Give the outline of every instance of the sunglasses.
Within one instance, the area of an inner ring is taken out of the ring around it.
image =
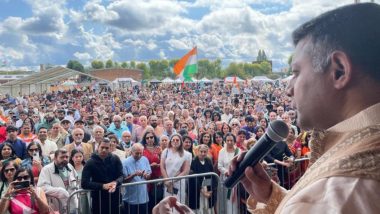
[[[30,176],[28,175],[24,175],[26,176],[20,176],[16,177],[16,180],[19,181],[26,180],[30,180]]]
[[[82,136],[84,134],[75,134],[75,136]]]
[[[232,126],[238,126],[238,124],[232,124]]]
[[[39,151],[39,149],[37,148],[35,149],[29,149],[29,151],[34,152],[35,151]]]
[[[150,136],[145,138],[146,140],[150,139],[154,139],[154,136]]]
[[[6,173],[13,172],[17,169],[13,168],[8,168],[10,169],[5,169],[4,172]]]

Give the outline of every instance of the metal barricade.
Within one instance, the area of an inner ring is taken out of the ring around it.
[[[60,213],[65,213],[64,208],[60,199],[56,197],[52,196],[50,196],[46,195],[46,197],[48,204],[53,210],[54,211],[58,211]]]
[[[274,180],[279,184],[286,189],[291,189],[295,184],[302,176],[305,172],[308,166],[310,158],[304,157],[306,158],[295,159],[293,165],[290,167],[281,166],[281,165],[273,163],[269,164],[267,164],[267,171],[270,176],[271,176],[272,180]]]
[[[196,214],[200,213],[204,214],[208,213],[227,214],[243,214],[247,213],[246,201],[249,195],[240,183],[232,189],[225,188],[219,176],[213,172],[208,173],[196,174],[171,178],[150,180],[138,182],[125,183],[117,189],[118,197],[113,197],[112,194],[101,191],[93,191],[80,189],[71,194],[68,201],[66,210],[74,210],[70,206],[70,201],[76,199],[78,202],[75,213],[81,214],[94,213],[116,213],[151,214],[154,206],[167,196],[171,195],[176,197],[178,201],[190,207]],[[290,189],[304,173],[308,164],[309,158],[301,158],[294,161],[293,167],[289,168],[279,166],[275,164],[267,164],[267,171],[271,178],[276,181],[285,188]],[[148,197],[149,201],[144,200]],[[95,203],[96,207],[92,207]],[[94,196],[96,201],[94,202]],[[100,210],[94,210],[95,208]]]
[[[175,196],[178,201],[192,208],[195,213],[204,213],[199,210],[209,210],[209,213],[214,213],[221,208],[219,208],[220,200],[217,200],[220,183],[219,176],[215,173],[211,172],[209,173],[195,174],[184,176],[162,179],[149,180],[145,181],[128,183],[123,184],[118,190],[119,194],[117,206],[115,212],[115,207],[102,207],[100,206],[112,205],[111,201],[111,197],[104,197],[104,191],[94,191],[81,189],[74,192],[69,197],[67,205],[67,210],[74,210],[70,206],[70,201],[76,199],[78,200],[78,207],[76,207],[76,213],[127,213],[140,214],[151,213],[154,206],[160,202],[165,196]],[[207,202],[205,202],[203,195],[200,189],[204,189],[205,194],[210,193],[210,198],[215,201],[207,208]],[[80,198],[85,194],[91,196],[87,207],[83,206]],[[139,202],[139,199],[144,199],[148,194],[149,202],[142,201],[140,204],[134,204],[135,201]],[[100,199],[98,203],[93,204],[94,197],[98,197]],[[151,191],[140,191],[148,188],[148,185],[150,185],[149,190]],[[102,201],[102,197],[108,199],[108,202]],[[98,210],[94,210],[94,204]],[[165,182],[169,188],[165,187]],[[109,196],[113,194],[107,193]]]

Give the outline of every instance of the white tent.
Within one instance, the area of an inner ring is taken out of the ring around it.
[[[161,81],[156,79],[153,79],[149,82],[152,83],[161,83]]]
[[[176,78],[178,79],[174,80],[174,83],[182,83],[183,81],[184,80],[180,78]]]
[[[115,89],[119,88],[123,88],[132,87],[136,85],[140,85],[140,82],[137,81],[131,78],[117,78],[113,81],[112,82],[113,88]]]
[[[139,82],[137,81],[132,78],[117,78],[112,82],[114,83],[125,82],[129,82],[133,84],[137,84]]]
[[[69,80],[62,83],[63,86],[70,86],[77,85],[77,83],[75,81]]]
[[[226,83],[233,83],[235,80],[235,78],[236,78],[236,83],[237,82],[241,82],[240,83],[245,81],[239,78],[240,77],[230,77],[226,77],[224,81]]]
[[[261,83],[269,82],[273,82],[273,80],[268,78],[269,77],[263,76],[256,76],[252,78],[251,81],[252,82],[263,82]]]
[[[174,80],[168,77],[164,79],[161,81],[164,83],[174,83]]]
[[[212,83],[212,81],[204,77],[204,79],[203,77],[200,81],[199,79],[199,82],[208,83]]]

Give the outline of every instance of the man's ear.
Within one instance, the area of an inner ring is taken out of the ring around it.
[[[345,53],[341,51],[334,51],[331,55],[331,59],[330,68],[332,73],[331,73],[333,81],[333,84],[336,89],[341,89],[347,86],[347,84],[351,81],[352,75],[352,65],[350,60],[346,53]]]

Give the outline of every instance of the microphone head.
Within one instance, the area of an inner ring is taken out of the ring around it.
[[[283,140],[288,136],[289,132],[289,128],[287,124],[284,121],[280,120],[275,120],[270,123],[268,127],[267,134],[270,139],[276,142],[279,142]]]

